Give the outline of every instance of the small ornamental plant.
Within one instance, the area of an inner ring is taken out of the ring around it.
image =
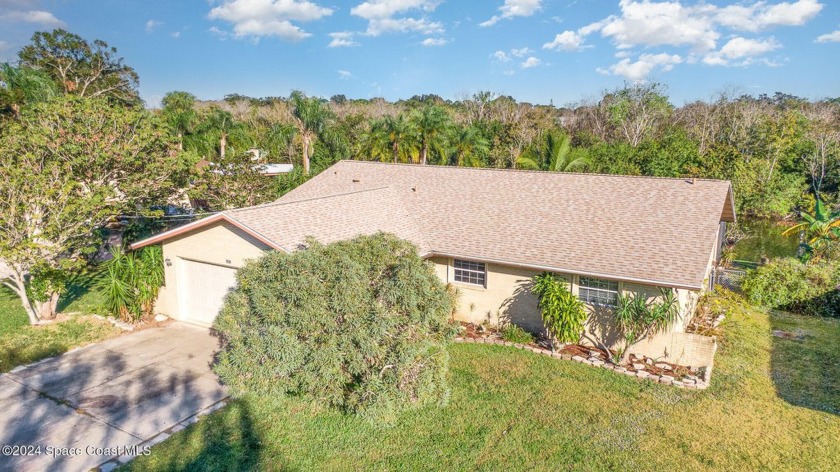
[[[588,316],[583,304],[580,300],[571,293],[567,286],[568,282],[549,272],[543,272],[534,278],[531,290],[538,297],[541,316],[550,340],[552,350],[555,350],[557,343],[578,343],[584,331],[584,324]]]

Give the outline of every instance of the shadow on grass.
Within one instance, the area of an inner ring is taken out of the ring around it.
[[[840,319],[802,316],[773,311],[770,316],[771,326],[771,375],[778,396],[790,404],[840,416],[840,335]]]
[[[250,407],[246,401],[234,401],[223,410],[176,434],[153,450],[153,455],[148,458],[142,457],[128,464],[125,470],[148,471],[238,471],[261,470],[261,438],[254,425]],[[281,463],[276,467],[284,467]]]
[[[104,282],[104,271],[98,271],[96,272],[87,272],[73,276],[68,282],[67,286],[67,290],[60,298],[57,305],[57,311],[62,312],[75,302],[79,301],[94,290],[104,291],[102,286]]]

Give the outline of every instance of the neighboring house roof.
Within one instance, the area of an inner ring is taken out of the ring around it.
[[[683,288],[701,289],[721,221],[735,221],[735,215],[730,182],[698,179],[678,179],[390,164],[343,160],[271,204],[227,212],[227,216],[284,249],[293,250],[309,235],[325,243],[378,231],[392,232],[417,244],[423,254],[454,257]],[[162,240],[160,236],[135,244],[136,248]]]
[[[257,168],[261,173],[262,175],[271,176],[292,172],[294,168],[293,164],[260,164]]]

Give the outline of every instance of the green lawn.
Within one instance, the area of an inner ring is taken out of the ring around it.
[[[79,276],[71,283],[68,292],[59,302],[59,311],[67,314],[74,313],[68,320],[44,326],[35,327],[29,326],[28,319],[17,296],[5,286],[0,286],[0,373],[8,371],[19,365],[27,364],[48,357],[55,356],[75,347],[106,339],[120,334],[121,330],[108,323],[85,315],[103,313],[103,297],[101,274]]]
[[[710,390],[688,391],[641,381],[607,371],[500,346],[463,344],[451,345],[451,398],[447,408],[430,408],[404,415],[395,427],[383,428],[328,410],[319,410],[301,401],[271,402],[264,398],[248,398],[237,401],[153,448],[152,454],[130,463],[127,470],[465,470],[832,470],[840,461],[840,371],[840,324],[835,320],[812,319],[747,310],[728,300],[729,313]],[[772,337],[772,329],[798,330],[807,334],[799,341]]]

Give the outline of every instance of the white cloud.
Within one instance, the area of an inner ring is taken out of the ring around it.
[[[507,62],[511,61],[511,59],[507,53],[501,50],[497,50],[490,56],[501,62]]]
[[[777,42],[774,38],[760,39],[751,39],[740,37],[735,37],[728,42],[718,51],[708,54],[703,58],[703,62],[708,65],[738,65],[740,66],[749,65],[754,62],[754,58],[780,48],[781,44]]]
[[[429,47],[438,46],[442,46],[448,43],[447,39],[441,38],[425,38],[421,43],[421,45]]]
[[[598,69],[598,73],[609,74],[621,76],[628,80],[635,82],[643,81],[648,75],[656,70],[667,72],[673,69],[674,65],[682,63],[683,59],[678,55],[663,54],[642,54],[634,63],[630,58],[626,58],[606,69]]]
[[[146,32],[149,33],[153,32],[157,27],[163,24],[163,22],[151,19],[146,22],[145,29]]]
[[[357,46],[360,44],[353,40],[354,34],[353,32],[345,31],[343,32],[337,32],[329,33],[329,35],[332,39],[328,45],[328,47],[332,48],[339,47],[346,47]]]
[[[526,17],[531,16],[538,12],[542,7],[542,0],[505,0],[504,4],[499,7],[500,14],[494,16],[484,22],[480,23],[480,27],[488,27],[494,25],[502,19],[510,19],[516,17]]]
[[[519,64],[522,69],[527,69],[539,66],[541,64],[541,60],[533,56],[529,56],[526,60]]]
[[[306,0],[224,0],[221,4],[212,9],[208,15],[210,19],[227,21],[233,24],[233,33],[235,37],[255,36],[276,36],[289,41],[299,41],[312,35],[292,23],[292,21],[304,22],[317,20],[332,14],[333,10],[318,5]]]
[[[560,51],[578,51],[584,48],[585,39],[583,35],[577,32],[571,31],[564,31],[564,32],[556,35],[553,41],[543,44],[543,49],[546,49]]]
[[[587,36],[597,33],[610,40],[619,51],[627,51],[626,55],[616,55],[621,61],[607,69],[600,69],[601,73],[621,75],[632,80],[641,80],[646,74],[656,70],[664,70],[680,63],[695,63],[701,60],[708,65],[745,65],[756,63],[780,65],[761,56],[782,47],[775,39],[753,39],[730,35],[725,45],[718,50],[718,44],[723,36],[722,30],[754,32],[777,26],[801,26],[816,16],[825,6],[817,0],[801,0],[772,3],[762,0],[749,0],[723,7],[702,1],[688,3],[678,0],[619,0],[620,12],[576,30],[568,30],[556,35],[553,40],[544,44],[542,48],[559,51],[573,51],[588,47],[586,43]],[[630,58],[636,54],[634,48],[684,48],[685,58],[673,53],[643,54],[635,62]],[[816,42],[840,41],[840,33],[820,36]],[[663,65],[664,58],[672,58]]]
[[[591,33],[600,30],[602,36],[612,38],[618,48],[622,49],[637,46],[686,46],[702,51],[713,50],[720,35],[714,28],[714,24],[707,13],[716,7],[702,3],[695,6],[684,6],[678,2],[659,2],[620,0],[621,15],[608,18],[602,22],[591,25],[587,31]]]
[[[57,18],[50,12],[39,10],[31,10],[29,11],[10,11],[0,15],[0,21],[20,22],[33,23],[46,26],[59,27],[63,26],[66,24]]]
[[[175,39],[179,39],[180,38],[182,33],[180,31],[176,31],[176,32],[171,33],[171,37]]]
[[[350,71],[344,70],[338,70],[337,72],[339,76],[339,79],[345,80],[353,77],[353,75]]]
[[[800,26],[812,19],[823,9],[824,5],[815,0],[800,0],[793,2],[786,2],[770,5],[762,0],[751,5],[732,5],[719,9],[716,15],[716,21],[720,24],[733,29],[753,32],[775,26]]]
[[[439,0],[369,0],[352,8],[351,14],[367,20],[368,24],[365,34],[371,36],[376,36],[386,33],[395,33],[416,32],[427,35],[443,33],[445,30],[442,23],[430,20],[422,14],[433,12],[440,2]],[[417,11],[421,13],[421,17],[411,16],[401,16],[412,11]]]
[[[817,43],[840,42],[840,30],[837,30],[831,33],[820,35],[816,40]]]
[[[516,49],[516,48],[510,50],[510,54],[516,57],[524,57],[529,54],[533,52],[532,50],[527,47],[523,47],[523,48]]]

